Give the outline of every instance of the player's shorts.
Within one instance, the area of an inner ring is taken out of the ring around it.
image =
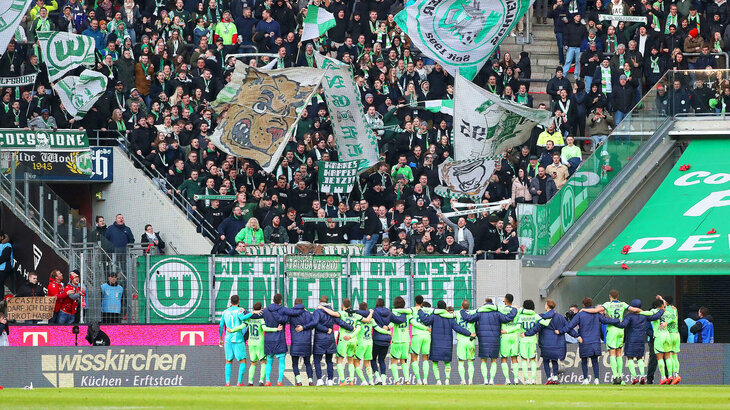
[[[527,360],[528,359],[535,359],[537,356],[537,343],[519,343],[519,356],[523,359]]]
[[[266,358],[266,356],[264,350],[264,344],[262,343],[260,344],[249,344],[249,348],[250,360],[253,362],[257,362],[262,359]]]
[[[364,344],[358,344],[356,348],[355,355],[354,357],[360,360],[372,360],[372,354],[373,346],[372,342]]]
[[[670,338],[668,334],[656,334],[654,342],[654,353],[665,353],[670,351],[671,344],[670,343]]]
[[[680,352],[680,346],[681,340],[680,335],[677,331],[677,333],[669,333],[669,352],[678,353]]]
[[[246,348],[245,343],[239,343],[225,342],[224,346],[226,361],[234,361],[232,360],[240,361],[246,359]]]
[[[408,343],[393,343],[390,348],[390,352],[391,358],[395,359],[399,359],[408,360],[408,350],[409,348]]]
[[[506,336],[502,336],[500,340],[500,357],[513,357],[519,355],[519,335],[515,336],[511,335]]]
[[[356,352],[357,345],[357,341],[356,337],[346,341],[343,339],[340,340],[337,345],[337,355],[340,357],[354,357]]]
[[[430,352],[431,339],[430,334],[425,334],[423,335],[414,335],[411,341],[410,352],[414,354],[428,355]]]
[[[606,349],[618,349],[624,346],[624,329],[612,327],[608,327],[606,334]]]
[[[461,361],[469,361],[475,359],[475,345],[474,341],[457,341],[457,359]]]

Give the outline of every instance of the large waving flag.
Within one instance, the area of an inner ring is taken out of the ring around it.
[[[73,76],[67,76],[56,83],[53,87],[67,111],[79,119],[83,118],[86,114],[93,106],[101,95],[103,95],[106,89],[108,79],[104,74],[87,69],[83,71],[79,77]]]
[[[413,44],[426,55],[442,65],[446,71],[453,75],[458,71],[468,79],[472,79],[531,6],[534,0],[412,0],[395,18],[396,23],[410,38]]]
[[[483,89],[460,75],[455,76],[454,110],[454,159],[458,161],[479,157],[500,155],[504,150],[524,143],[529,137],[534,126],[538,124],[548,125],[551,118],[551,111],[535,109],[503,99],[499,96]]]
[[[319,37],[325,34],[330,29],[336,25],[336,22],[333,14],[328,12],[323,8],[318,7],[314,5],[309,5],[307,9],[307,14],[303,22],[303,29],[301,41],[305,41]]]
[[[95,44],[94,39],[88,36],[74,34],[63,32],[39,32],[38,39],[41,45],[41,52],[44,58],[48,71],[48,76],[50,81],[54,81],[62,76],[70,70],[82,65],[93,67],[95,60],[94,49],[95,51]]]
[[[450,115],[454,116],[454,100],[450,99],[446,99],[442,100],[428,100],[423,102],[425,109],[431,112],[437,113],[441,112],[441,113]]]
[[[23,17],[29,8],[36,1],[32,0],[3,0],[0,5],[0,54],[4,54],[7,46],[13,37]]]

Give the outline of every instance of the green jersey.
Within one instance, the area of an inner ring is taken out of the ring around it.
[[[665,309],[662,319],[667,323],[666,330],[670,333],[679,333],[678,328],[678,313],[676,307],[669,305]]]
[[[343,328],[340,328],[339,333],[339,337],[350,336],[353,338],[357,337],[360,331],[359,327],[362,316],[356,313],[350,314],[345,311],[339,311],[340,319],[345,322],[349,325],[353,327],[353,331],[349,331]]]
[[[661,336],[668,336],[667,328],[660,328],[661,324],[665,322],[666,311],[665,309],[665,313],[657,320],[652,321],[651,324],[655,338],[659,338]],[[651,316],[659,311],[659,309],[653,309],[647,312],[642,312],[643,315]]]
[[[616,300],[612,301],[608,301],[602,305],[605,310],[607,316],[611,318],[618,319],[619,321],[623,320],[625,313],[629,306],[629,305],[623,302]],[[614,328],[615,326],[611,325],[607,325],[607,328]]]
[[[507,331],[507,334],[502,335],[505,336],[514,333],[519,332],[521,329],[519,322],[520,315],[520,311],[519,309],[514,318],[511,322],[501,324],[501,329]],[[499,307],[499,312],[505,315],[509,315],[512,311],[513,307],[508,305],[503,305]]]
[[[467,322],[463,319],[461,315],[461,310],[456,316],[456,320],[458,325],[467,329],[471,333],[476,333],[476,323],[472,322]],[[457,333],[457,342],[473,342],[470,337]],[[466,310],[466,315],[472,315],[476,313],[476,310]]]
[[[393,328],[392,341],[393,344],[398,343],[409,343],[410,341],[408,322],[405,322],[400,324],[390,323],[390,326]]]
[[[367,323],[360,321],[359,327],[360,331],[358,337],[358,344],[363,345],[372,344],[372,337],[375,325],[375,321],[371,319],[371,321]]]
[[[254,345],[263,345],[264,341],[264,330],[265,322],[263,318],[252,318],[245,321],[249,328],[249,335],[248,342],[249,346]]]
[[[518,322],[520,327],[520,332],[524,332],[529,330],[536,326],[536,325],[542,318],[532,310],[522,308],[524,309],[520,310]],[[532,344],[536,344],[538,336],[536,333],[535,335],[525,337],[520,339],[520,343]]]

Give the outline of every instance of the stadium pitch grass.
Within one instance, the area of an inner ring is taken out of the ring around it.
[[[429,386],[358,386],[336,387],[211,387],[163,388],[106,388],[38,389],[31,390],[7,389],[0,391],[0,401],[3,409],[14,408],[34,409],[39,408],[163,408],[232,408],[236,407],[255,408],[288,409],[340,407],[355,408],[465,408],[498,406],[502,408],[526,407],[553,408],[596,408],[610,406],[615,407],[668,408],[730,408],[730,387],[681,385],[673,386],[615,386],[611,385],[587,386],[568,385],[550,386]]]

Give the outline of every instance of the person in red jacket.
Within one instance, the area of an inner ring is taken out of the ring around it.
[[[62,301],[58,317],[58,324],[70,324],[74,323],[76,318],[75,316],[78,305],[78,301],[83,295],[80,285],[80,278],[78,273],[72,271],[70,274],[70,282],[65,286],[64,291],[67,295],[67,298],[62,299]]]
[[[55,296],[57,299],[55,304],[53,317],[49,320],[49,324],[59,324],[59,313],[64,300],[69,296],[62,281],[63,275],[58,269],[51,271],[47,296],[51,297]]]

